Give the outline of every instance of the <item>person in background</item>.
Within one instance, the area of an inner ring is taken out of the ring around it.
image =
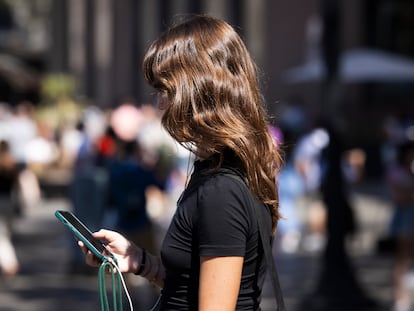
[[[284,165],[277,178],[279,187],[279,204],[280,210],[286,220],[280,223],[278,227],[278,241],[280,241],[280,250],[286,253],[294,253],[299,250],[304,229],[304,220],[303,220],[298,207],[300,198],[304,195],[305,191],[304,180],[302,176],[298,171],[295,166],[293,155],[296,139],[295,135],[290,131],[286,129],[282,132],[282,138],[276,138],[283,147],[284,161]]]
[[[74,160],[73,174],[69,189],[70,200],[74,213],[92,230],[96,230],[102,226],[107,199],[109,175],[106,169],[97,165],[97,152],[95,143],[85,129],[85,122],[79,121],[76,127],[79,136],[79,140],[75,159]],[[68,235],[71,241],[71,252],[68,273],[93,273],[93,270],[83,264],[83,256],[78,247],[72,243],[72,236]]]
[[[11,239],[12,231],[11,232],[12,219],[16,211],[17,198],[16,194],[18,183],[18,166],[10,151],[10,147],[8,142],[2,139],[0,142],[0,264],[1,272],[5,275],[12,276],[18,273],[19,269],[19,262]]]
[[[111,163],[108,167],[109,173],[109,184],[108,188],[109,198],[109,208],[114,210],[115,220],[114,228],[125,235],[128,239],[154,253],[158,250],[153,226],[147,211],[147,192],[150,187],[155,187],[162,191],[164,187],[163,183],[150,168],[145,167],[140,161],[140,148],[137,141],[124,141],[118,137],[116,144],[116,151]]]
[[[231,26],[224,21],[206,16],[195,16],[170,28],[152,43],[145,55],[143,67],[146,80],[158,91],[159,106],[163,111],[162,124],[172,137],[195,155],[191,177],[177,204],[177,208],[161,246],[161,256],[149,253],[117,232],[101,229],[93,235],[107,241],[107,247],[116,256],[120,271],[138,274],[163,289],[156,310],[259,310],[266,269],[255,208],[262,208],[267,219],[264,234],[270,237],[275,231],[279,216],[276,178],[281,164],[279,149],[268,128],[269,124],[268,117],[259,88],[256,68],[241,38]],[[89,265],[99,265],[97,259],[80,243]],[[258,203],[251,203],[255,197]]]
[[[412,264],[414,257],[414,142],[406,142],[401,144],[397,148],[397,155],[395,164],[388,169],[386,180],[390,191],[394,207],[393,214],[390,227],[391,235],[396,238],[397,244],[393,273],[394,282],[394,311],[406,311],[411,310],[411,306],[410,297],[404,285],[404,279]]]

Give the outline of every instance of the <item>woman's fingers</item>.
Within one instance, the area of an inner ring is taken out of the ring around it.
[[[86,260],[87,264],[91,265],[92,266],[98,266],[102,263],[101,262],[92,252],[88,250],[86,254]]]
[[[85,260],[88,265],[95,266],[99,266],[101,263],[99,259],[89,250],[86,247],[82,241],[78,241],[78,244],[85,256]]]
[[[96,238],[105,240],[110,242],[111,241],[115,240],[121,236],[120,234],[114,231],[104,229],[100,229],[99,231],[93,233],[93,236]]]
[[[77,240],[78,245],[81,249],[84,254],[86,254],[87,250],[87,249],[83,242],[79,240]]]

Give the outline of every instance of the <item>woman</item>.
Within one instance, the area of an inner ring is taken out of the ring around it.
[[[280,163],[278,149],[268,130],[268,122],[258,85],[256,68],[244,44],[233,28],[223,21],[205,16],[196,16],[169,29],[153,42],[145,56],[143,66],[146,80],[158,91],[160,108],[164,110],[162,124],[174,139],[197,156],[191,178],[178,203],[176,211],[162,245],[160,257],[148,253],[113,231],[101,230],[95,233],[95,237],[106,240],[110,251],[116,254],[121,272],[132,272],[148,279],[162,289],[159,310],[260,310],[259,306],[266,268],[258,228],[256,215],[248,196],[254,196],[264,203],[259,207],[268,210],[268,228],[261,228],[270,236],[275,229],[279,217],[277,191],[275,179]],[[92,254],[87,253],[87,262],[92,265],[97,263]],[[252,193],[246,193],[243,179],[247,183]]]

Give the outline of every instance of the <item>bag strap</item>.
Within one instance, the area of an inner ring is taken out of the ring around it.
[[[263,204],[257,200],[255,200],[253,196],[249,194],[249,200],[256,214],[258,222],[258,226],[265,257],[267,267],[269,268],[273,288],[274,296],[276,300],[277,306],[277,311],[286,311],[283,295],[280,284],[276,267],[272,253],[271,248],[271,239],[265,235],[264,228],[266,228],[265,216],[263,213],[265,210]],[[250,193],[250,190],[245,180],[238,171],[228,168],[221,168],[220,171],[236,180],[241,181],[242,183],[248,190]],[[259,208],[257,203],[261,203],[260,204],[262,208]]]
[[[286,311],[283,295],[280,284],[276,267],[272,254],[270,246],[269,239],[265,235],[263,228],[265,227],[265,222],[263,212],[264,208],[259,208],[254,206],[258,220],[258,224],[265,257],[268,268],[269,268],[274,292],[274,296],[276,300],[277,304],[277,311]]]

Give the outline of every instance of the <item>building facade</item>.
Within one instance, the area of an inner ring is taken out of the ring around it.
[[[365,133],[370,137],[379,135],[377,124],[388,113],[410,113],[413,92],[412,81],[379,82],[363,81],[342,83],[335,72],[342,52],[363,47],[376,48],[414,59],[414,2],[406,0],[240,0],[49,0],[0,0],[0,10],[4,4],[10,7],[21,28],[25,25],[24,16],[37,16],[43,22],[25,24],[27,38],[35,38],[34,25],[43,30],[43,51],[38,49],[35,56],[44,66],[37,66],[45,72],[66,72],[76,77],[79,93],[101,107],[113,107],[126,98],[133,98],[138,104],[152,102],[152,92],[144,82],[141,70],[141,62],[146,49],[152,40],[163,30],[182,15],[195,14],[209,14],[226,20],[238,29],[261,70],[264,94],[270,110],[277,115],[281,106],[299,104],[313,120],[323,114],[343,120],[346,127],[354,129],[357,137],[361,138],[359,125],[364,126],[368,114],[373,123]],[[327,89],[326,77],[321,77],[302,83],[292,83],[286,80],[285,71],[318,58],[329,72],[331,81],[339,80],[340,87]],[[326,94],[333,90],[339,89],[335,97],[341,99],[332,104],[326,104]]]

